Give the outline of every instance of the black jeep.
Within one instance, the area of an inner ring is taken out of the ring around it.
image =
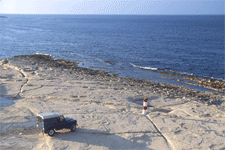
[[[40,129],[45,133],[48,133],[49,136],[53,136],[55,134],[55,130],[60,130],[65,128],[69,129],[73,132],[76,130],[77,120],[72,119],[72,118],[67,117],[63,118],[65,117],[61,114],[57,112],[50,112],[48,113],[43,113],[37,114],[37,119],[36,126]]]

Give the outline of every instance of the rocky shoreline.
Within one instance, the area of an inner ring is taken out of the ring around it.
[[[37,54],[33,55],[26,55],[14,56],[8,60],[21,60],[26,61],[31,64],[37,66],[42,66],[55,68],[59,69],[63,72],[71,74],[75,73],[84,74],[91,76],[93,80],[97,77],[107,81],[124,81],[128,85],[123,88],[138,88],[142,90],[147,90],[155,94],[160,95],[166,98],[185,98],[189,100],[194,100],[203,102],[208,104],[219,105],[225,105],[224,100],[225,102],[224,95],[217,92],[207,92],[209,91],[203,92],[197,91],[185,86],[179,86],[170,84],[153,82],[154,81],[147,81],[139,79],[118,77],[118,76],[114,74],[110,74],[107,72],[100,70],[94,70],[87,68],[78,67],[77,64],[79,63],[68,61],[70,60],[58,59],[54,60],[48,55]],[[225,88],[225,82],[214,79],[213,80],[205,79],[198,79],[197,77],[180,75],[176,74],[171,74],[192,81],[196,82],[195,86],[203,86],[207,88],[224,92]],[[2,63],[7,63],[7,59],[3,59]],[[175,79],[181,82],[183,80]],[[166,74],[168,73],[162,72],[160,73]],[[194,83],[189,82],[190,85]],[[218,89],[215,87],[219,87]]]
[[[191,75],[184,75],[173,72],[175,73],[171,73],[162,71],[158,71],[158,73],[166,75],[178,76],[176,77],[182,78],[187,80],[191,80],[189,82],[185,82],[187,84],[196,86],[201,87],[202,87],[216,91],[223,92],[225,92],[225,81],[222,80],[212,79],[204,77],[197,76]],[[179,82],[183,82],[185,81],[181,79],[173,79]],[[196,83],[193,83],[194,82]]]
[[[77,63],[61,59],[55,60],[46,55],[22,55],[0,60],[0,100],[1,104],[0,111],[0,149],[31,149],[40,150],[47,149],[51,150],[58,149],[101,149],[105,150],[112,149],[161,149],[165,150],[178,149],[224,149],[225,123],[225,104],[224,95],[214,92],[201,92],[185,87],[130,78],[122,78],[104,71],[78,67]],[[53,137],[43,134],[36,128],[37,114],[44,112],[58,112],[66,116],[76,119],[79,125],[74,133],[66,129],[60,131]],[[148,99],[146,114],[143,114],[143,101],[144,97]],[[5,106],[4,102],[8,102]]]

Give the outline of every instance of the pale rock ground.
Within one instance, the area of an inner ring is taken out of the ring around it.
[[[103,150],[108,149],[148,149],[163,150],[170,149],[174,150],[189,149],[221,149],[225,149],[225,113],[216,106],[206,104],[183,98],[171,99],[162,97],[149,92],[148,90],[141,90],[135,87],[131,87],[122,81],[105,80],[97,77],[92,77],[88,75],[74,74],[66,73],[58,69],[41,66],[30,65],[19,62],[1,60],[0,65],[0,91],[1,105],[4,105],[3,100],[6,99],[7,101],[14,100],[13,104],[8,106],[0,107],[0,149],[34,149],[36,150],[89,149]],[[79,125],[74,133],[64,130],[52,137],[42,133],[35,128],[36,114],[43,112],[50,112],[56,111],[64,115],[77,119]],[[148,106],[147,115],[142,115],[142,101],[144,97],[149,99]]]

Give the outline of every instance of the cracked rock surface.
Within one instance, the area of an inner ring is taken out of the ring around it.
[[[40,55],[36,56],[18,56],[13,58],[5,59],[0,61],[0,98],[1,102],[0,113],[0,149],[47,149],[51,150],[58,149],[142,149],[175,149],[225,149],[225,113],[223,103],[224,99],[224,95],[215,95],[221,102],[220,106],[215,105],[198,99],[194,96],[187,96],[167,97],[163,93],[172,93],[172,88],[164,85],[164,89],[157,89],[162,85],[129,79],[120,78],[113,75],[109,75],[103,71],[95,71],[77,67],[76,63],[63,60],[53,60],[47,56]],[[78,126],[76,132],[73,133],[65,129],[59,132],[53,137],[43,134],[35,126],[36,114],[43,112],[50,112],[55,111],[78,120]],[[148,107],[146,116],[142,114],[143,98],[148,98]],[[213,96],[209,96],[208,99],[213,98]],[[183,89],[178,86],[177,89]]]

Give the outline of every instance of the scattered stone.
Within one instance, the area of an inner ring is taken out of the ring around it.
[[[193,90],[187,87],[177,86],[172,84],[158,83],[151,81],[147,81],[138,79],[117,77],[118,76],[114,74],[110,74],[102,70],[94,70],[87,68],[78,67],[76,62],[72,62],[68,60],[58,59],[55,60],[50,57],[52,56],[44,55],[37,54],[35,55],[23,55],[17,56],[7,59],[2,60],[2,62],[7,63],[12,60],[17,59],[25,61],[28,61],[33,64],[37,65],[28,69],[32,70],[36,70],[40,69],[42,64],[46,65],[46,69],[50,67],[50,70],[56,70],[60,68],[62,70],[66,73],[71,74],[77,74],[77,75],[81,74],[84,76],[89,76],[95,79],[99,79],[104,81],[104,85],[106,81],[110,83],[117,82],[122,82],[126,84],[126,87],[116,87],[113,89],[118,90],[116,89],[126,90],[128,86],[130,89],[139,89],[152,91],[154,93],[161,95],[165,97],[191,97],[194,99],[200,99],[204,102],[213,103],[217,101],[216,96],[221,94],[212,92],[206,93],[197,91],[193,91]],[[222,92],[225,92],[225,82],[220,80],[212,79],[200,79],[194,76],[187,76],[181,75],[174,73],[172,74],[184,79],[188,79],[195,82],[185,82],[189,84],[196,86],[203,86],[207,88]],[[183,82],[183,79],[173,79],[177,81]],[[85,86],[82,88],[90,88],[89,86]],[[37,75],[41,77],[42,75],[37,73]],[[168,74],[167,72],[163,74]],[[164,73],[157,71],[160,73]]]

